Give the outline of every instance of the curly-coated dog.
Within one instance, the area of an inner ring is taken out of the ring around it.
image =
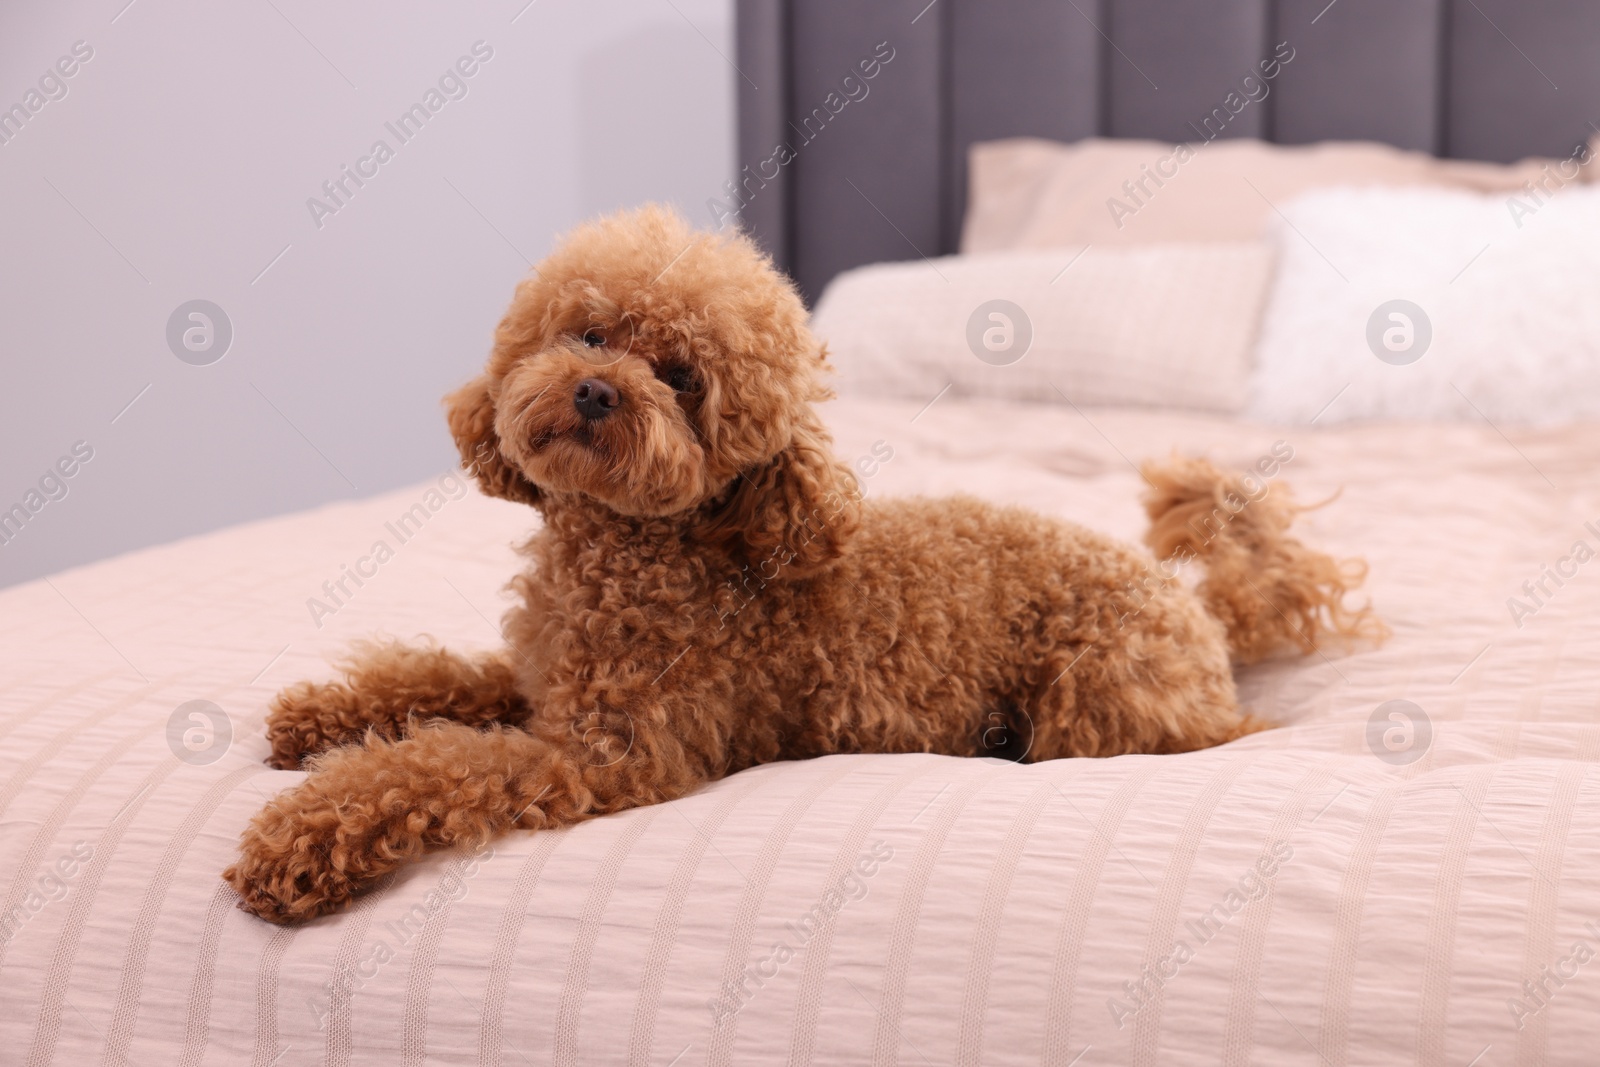
[[[463,464],[486,493],[537,508],[544,522],[523,549],[531,564],[512,583],[521,601],[506,618],[506,649],[472,658],[434,647],[370,646],[357,653],[342,682],[294,685],[277,696],[268,723],[273,766],[311,772],[256,816],[226,877],[251,913],[287,924],[335,910],[406,861],[435,848],[472,848],[513,827],[543,829],[675,798],[756,763],[844,752],[1002,754],[1029,759],[1188,751],[1225,742],[1260,728],[1239,710],[1231,666],[1291,645],[1308,652],[1321,632],[1368,632],[1376,620],[1341,606],[1362,568],[1338,563],[1286,536],[1295,506],[1259,478],[1225,476],[1200,459],[1147,468],[1150,542],[1160,560],[1201,558],[1208,574],[1193,590],[1145,553],[1074,525],[968,498],[863,500],[811,405],[824,397],[825,355],[794,289],[745,237],[696,233],[671,212],[648,208],[578,229],[522,284],[498,329],[485,373],[446,399]]]

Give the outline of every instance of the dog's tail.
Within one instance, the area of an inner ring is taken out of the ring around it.
[[[1351,611],[1343,601],[1365,578],[1367,567],[1361,560],[1338,561],[1286,534],[1294,516],[1305,508],[1294,504],[1286,487],[1271,487],[1264,479],[1226,475],[1204,459],[1176,457],[1164,464],[1147,463],[1141,470],[1150,487],[1143,500],[1152,525],[1144,539],[1160,559],[1202,559],[1207,573],[1196,589],[1208,612],[1225,625],[1230,650],[1238,663],[1253,663],[1283,647],[1295,647],[1306,653],[1316,651],[1321,633],[1381,641],[1389,632],[1367,605]]]

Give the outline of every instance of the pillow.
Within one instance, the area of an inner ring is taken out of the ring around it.
[[[1327,423],[1382,418],[1545,424],[1600,419],[1600,233],[1600,188],[1578,186],[1541,198],[1416,190],[1321,190],[1285,204],[1276,236],[1280,245],[1279,272],[1263,316],[1249,414],[1265,420]]]
[[[1565,182],[1590,180],[1595,170],[1589,146],[1579,144],[1565,161],[1532,159],[1509,165],[1442,159],[1377,143],[1332,142],[1308,146],[1279,146],[1251,139],[1231,139],[1176,146],[1156,141],[1091,139],[1068,145],[1036,139],[1012,139],[973,145],[970,154],[970,192],[960,250],[973,253],[1026,248],[1262,239],[1275,208],[1299,193],[1316,187],[1370,185],[1397,186],[1440,185],[1478,192],[1512,191],[1531,181],[1553,188]]]
[[[816,306],[811,328],[828,344],[845,395],[931,400],[948,387],[953,395],[1066,403],[1183,407],[1233,413],[1244,405],[1253,335],[1271,275],[1271,248],[1257,243],[951,256],[929,261],[870,265],[841,274],[830,283]]]

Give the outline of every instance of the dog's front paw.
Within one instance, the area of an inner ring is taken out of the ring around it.
[[[322,798],[301,789],[275,800],[259,813],[242,836],[239,860],[222,874],[240,897],[239,908],[283,926],[303,922],[343,907],[375,877],[358,848],[351,845],[339,810]]]
[[[344,683],[322,683],[300,682],[285,688],[274,697],[266,723],[266,734],[273,749],[265,762],[276,769],[299,770],[305,759],[360,736],[367,724],[359,718],[356,693]]]

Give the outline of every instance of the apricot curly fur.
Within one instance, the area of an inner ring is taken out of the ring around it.
[[[301,922],[334,910],[428,849],[471,849],[514,827],[542,829],[674,798],[756,763],[844,752],[930,752],[1028,759],[1180,752],[1228,742],[1265,726],[1240,712],[1231,667],[1285,646],[1310,648],[1323,628],[1355,633],[1376,620],[1341,605],[1359,575],[1285,536],[1293,511],[1286,495],[1248,503],[1217,536],[1197,540],[1186,525],[1240,486],[1199,460],[1149,468],[1151,543],[1162,557],[1184,550],[1204,557],[1210,572],[1197,591],[1159,577],[1148,554],[1072,524],[967,498],[864,501],[810,404],[825,397],[826,358],[794,289],[746,238],[696,233],[670,211],[648,208],[579,228],[522,284],[498,329],[485,373],[448,397],[449,421],[465,466],[485,493],[536,507],[544,522],[523,547],[529,566],[510,583],[520,602],[506,617],[506,648],[473,659],[432,647],[365,645],[348,662],[342,682],[291,685],[275,699],[268,727],[275,767],[309,766],[306,779],[271,802],[244,832],[238,861],[224,873],[247,910],[276,923]],[[584,416],[573,394],[590,378],[616,389],[618,404],[602,417]]]
[[[1367,569],[1363,560],[1337,561],[1286,534],[1296,514],[1306,509],[1295,504],[1290,489],[1256,480],[1254,488],[1239,476],[1225,475],[1205,459],[1174,456],[1166,465],[1145,464],[1141,471],[1149,487],[1143,500],[1151,526],[1144,539],[1159,558],[1198,557],[1204,561],[1207,576],[1195,587],[1208,612],[1224,624],[1235,661],[1248,665],[1291,645],[1306,654],[1318,650],[1317,638],[1324,633],[1381,643],[1390,633],[1368,605],[1352,610],[1345,607],[1344,598],[1364,581]]]
[[[273,751],[266,762],[279,769],[299,769],[306,758],[361,738],[369,732],[386,739],[398,739],[410,720],[446,717],[475,726],[496,722],[515,722],[527,716],[527,705],[516,688],[514,675],[502,655],[473,661],[437,647],[409,647],[393,643],[364,642],[343,662],[344,681],[329,683],[299,682],[285,689],[273,701],[265,727]]]

